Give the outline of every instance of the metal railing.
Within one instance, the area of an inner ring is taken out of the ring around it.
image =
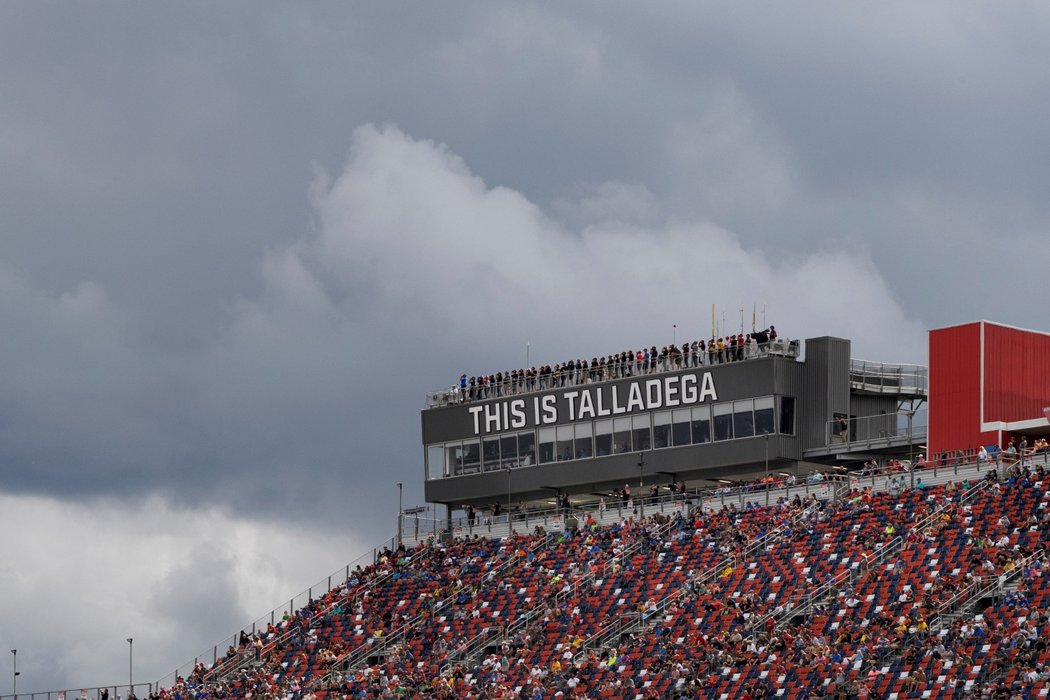
[[[539,509],[514,510],[495,516],[481,512],[472,525],[466,516],[457,516],[449,520],[421,517],[416,514],[402,516],[403,540],[407,546],[433,538],[470,536],[501,537],[510,533],[529,534],[537,525],[548,531],[564,527],[568,518],[576,518],[579,523],[589,512],[600,525],[649,514],[680,510],[685,514],[696,508],[708,511],[729,507],[745,508],[750,505],[772,505],[784,498],[815,496],[825,499],[831,497],[836,486],[848,484],[848,476],[833,473],[821,474],[818,480],[778,475],[768,481],[760,480],[733,485],[688,489],[684,492],[669,493],[663,492],[654,497],[647,495],[631,499],[629,504],[618,498],[612,500],[603,507],[597,502],[589,501],[575,505],[568,510],[558,507]]]
[[[0,700],[102,700],[104,691],[108,700],[128,700],[131,696],[144,698],[152,692],[161,688],[155,683],[138,683],[133,685],[125,684],[35,692],[19,692],[15,694],[0,695]]]
[[[199,661],[203,661],[209,674],[208,682],[217,682],[229,674],[254,662],[255,655],[249,644],[240,649],[240,631],[197,656],[192,662],[188,662],[158,680],[155,685],[159,688],[172,686],[180,678],[189,677]],[[364,569],[375,564],[381,550],[376,547],[371,553],[363,555],[289,600],[286,611],[289,616],[293,616],[317,597],[321,597],[349,582],[360,567]],[[288,625],[289,629],[283,629],[279,625],[284,622],[284,614],[278,614],[279,607],[254,621],[242,630],[251,637],[274,626],[280,632],[275,638],[266,640],[262,655],[269,654],[275,646],[284,642],[299,629],[301,625]],[[391,572],[370,577],[366,585],[375,586],[390,578]],[[300,621],[307,625],[314,620],[328,613],[329,607],[312,614],[309,619]],[[236,650],[236,656],[226,657],[226,650],[231,647]],[[415,552],[410,554],[410,562],[422,553]]]
[[[389,651],[393,646],[402,642],[410,633],[420,630],[433,616],[425,611],[405,621],[397,628],[379,638],[372,638],[357,648],[343,655],[331,663],[328,671],[321,680],[322,684],[332,683],[335,676],[356,668],[373,656],[379,656]],[[485,573],[485,580],[497,580],[506,570],[520,563],[520,558],[513,552],[499,565]],[[451,607],[461,592],[457,590],[443,599],[434,603],[432,609],[435,613]],[[545,547],[552,537],[548,536],[534,543],[526,551],[526,556]]]
[[[541,373],[535,367],[525,371],[533,374],[520,375],[516,379],[505,375],[499,380],[494,379],[495,373],[479,377],[485,384],[461,387],[458,383],[448,388],[425,393],[425,409],[472,402],[523,395],[635,377],[654,375],[691,369],[706,368],[774,356],[798,359],[802,353],[800,340],[779,339],[764,344],[746,345],[736,348],[736,356],[730,360],[730,348],[712,356],[707,353],[670,355],[650,360],[648,364],[632,359],[626,362],[608,361],[604,364],[580,368],[553,370],[549,373]]]
[[[642,611],[617,615],[613,621],[583,641],[577,654],[577,660],[581,660],[588,651],[601,648],[611,640],[623,635],[644,629],[651,621],[660,619],[670,606],[686,594],[686,587],[680,587],[657,602],[651,610]],[[715,582],[727,568],[749,559],[807,519],[817,510],[817,504],[812,504],[792,516],[790,524],[781,525],[748,545],[742,551],[730,555],[718,563],[710,567],[689,582],[694,587]]]
[[[880,465],[876,471],[865,469],[847,472],[852,487],[869,487],[877,491],[887,490],[890,478],[898,478],[900,488],[915,488],[921,483],[924,488],[958,480],[974,482],[985,479],[993,469],[1001,480],[1008,478],[1011,468],[1018,464],[1018,458],[1003,454],[997,459],[978,459],[976,450],[959,450],[934,457],[920,464],[904,460],[894,460]],[[1044,459],[1050,461],[1050,455],[1037,455],[1036,463],[1042,463]],[[1025,464],[1032,465],[1032,458],[1028,458]]]
[[[850,359],[850,380],[853,387],[863,390],[891,394],[928,395],[929,372],[928,367],[920,365],[874,362],[861,359]]]
[[[473,644],[467,647],[457,661],[447,663],[442,670],[442,676],[449,671],[452,663],[464,663],[470,666],[476,664],[479,653],[489,646],[499,644],[511,638],[519,631],[530,625],[539,609],[539,599],[537,605],[520,614],[518,618],[501,629],[497,627],[488,628],[499,634],[489,634],[482,640],[480,634],[476,637]],[[676,525],[670,518],[667,522],[661,523],[653,530],[645,526],[629,544],[623,547],[619,553],[606,559],[601,566],[601,579],[608,578],[614,560],[625,561],[637,554],[649,540],[666,536]],[[566,581],[564,587],[555,594],[555,602],[563,602],[571,596],[578,595],[581,587],[587,584],[593,585],[599,577],[597,570],[589,569],[586,573],[570,581]]]
[[[852,569],[846,569],[834,575],[823,584],[814,589],[793,597],[785,604],[755,620],[752,628],[753,634],[766,628],[771,619],[775,629],[779,627],[788,617],[809,616],[818,605],[837,596],[843,585],[851,586],[854,575]],[[905,539],[903,533],[893,537],[864,559],[864,567],[882,564],[888,557],[898,555],[904,549]],[[921,532],[935,523],[953,503],[949,501],[940,505],[934,510],[908,527],[909,532]],[[960,496],[959,504],[967,504],[987,487],[987,482],[982,481],[974,485]]]
[[[987,576],[979,576],[940,603],[929,621],[930,630],[939,630],[943,628],[946,619],[969,608],[977,602],[990,596],[1001,596],[1010,583],[1023,575],[1025,568],[1035,561],[1045,557],[1045,550],[1041,548],[1013,562],[1014,568],[1013,572]]]
[[[844,429],[836,418],[825,422],[825,444],[829,446],[841,446],[845,449],[868,449],[874,446],[885,446],[889,444],[899,444],[920,443],[925,441],[928,428],[928,409],[921,409],[913,412],[905,411],[867,416],[853,417],[847,419],[847,425]]]

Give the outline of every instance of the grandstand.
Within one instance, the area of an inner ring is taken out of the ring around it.
[[[631,439],[649,439],[642,456],[596,453],[603,417],[578,414],[583,388],[539,386],[513,394],[528,405],[570,407],[564,392],[577,391],[573,420],[511,427],[502,418],[504,396],[429,400],[423,421],[428,488],[447,508],[443,519],[402,511],[396,538],[155,683],[105,688],[108,697],[477,698],[836,698],[1046,697],[1050,691],[1048,538],[1050,534],[1049,452],[1045,449],[998,452],[963,444],[929,459],[921,451],[926,432],[914,422],[916,407],[926,396],[925,369],[851,361],[846,340],[818,339],[742,356],[727,366],[664,366],[643,377],[662,386],[662,397],[626,417],[646,417]],[[528,431],[554,430],[550,455],[558,454],[558,429],[572,429],[572,458],[521,460]],[[498,466],[488,471],[484,424],[476,435],[478,464],[465,460],[467,438],[453,432],[489,411]],[[700,406],[710,416],[731,415],[729,436],[696,442],[692,411]],[[597,376],[585,386],[611,403],[638,376]],[[667,406],[668,387],[694,383],[716,393],[685,407]],[[474,511],[462,506],[504,497],[525,507]],[[689,410],[688,440],[674,440],[677,410]],[[102,689],[78,689],[63,696],[101,697]],[[507,431],[515,436],[513,457],[503,449]],[[785,431],[784,399],[795,406]],[[639,479],[633,494],[615,488]],[[656,446],[662,424],[671,440]],[[881,414],[886,401],[904,410]],[[770,432],[755,433],[768,417]]]

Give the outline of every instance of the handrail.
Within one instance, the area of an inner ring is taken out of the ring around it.
[[[929,368],[923,365],[877,362],[851,358],[850,365],[850,382],[867,387],[876,388],[881,391],[887,389],[900,391],[911,389],[924,394],[928,391],[928,384]]]
[[[487,515],[480,515],[472,525],[465,515],[447,520],[451,525],[451,530],[446,530],[443,526],[438,532],[439,537],[446,534],[451,535],[458,531],[463,533],[467,536],[492,534],[494,525],[511,524],[507,535],[515,534],[514,525],[523,525],[527,527],[533,522],[545,521],[553,519],[578,516],[588,511],[581,506],[577,505],[566,508],[557,506],[535,510],[527,510],[523,511],[515,510],[501,513],[497,516]],[[433,522],[445,522],[435,518]],[[597,511],[597,503],[592,510]],[[428,536],[424,542],[432,538]],[[421,519],[425,521],[430,519]]]
[[[284,632],[265,643],[259,655],[260,659],[269,655],[294,637],[301,635],[304,629],[310,629],[314,623],[330,615],[333,610],[346,602],[346,597],[352,593],[349,588],[339,600],[332,601],[306,618],[293,618],[289,624],[280,628]],[[206,685],[220,683],[236,672],[255,662],[254,650],[247,646],[237,653],[236,662],[230,665],[213,665],[203,679]],[[365,589],[372,591],[390,581],[396,572],[404,568],[411,569],[427,551],[425,547],[418,547],[408,558],[403,567],[396,566],[375,576],[371,576],[354,589],[355,593]]]
[[[939,604],[929,623],[931,630],[935,628],[941,629],[943,622],[943,618],[953,611],[968,606],[972,601],[981,599],[997,591],[1001,593],[1009,583],[1023,574],[1025,568],[1034,561],[1041,558],[1045,555],[1045,548],[1039,549],[1013,562],[1015,568],[1013,572],[978,577],[968,585],[957,591],[950,597]]]
[[[650,360],[650,367],[643,367],[633,358],[624,364],[617,360],[593,366],[589,362],[580,369],[551,370],[550,374],[540,372],[550,365],[543,365],[524,370],[532,375],[520,374],[516,381],[510,376],[480,386],[466,387],[466,396],[459,383],[445,389],[427,392],[425,398],[425,409],[542,392],[588,384],[596,384],[633,377],[655,375],[695,368],[707,368],[775,356],[799,358],[801,343],[798,339],[777,338],[777,340],[738,348],[742,355],[738,360],[711,361],[706,353],[700,354],[698,363],[692,360],[692,355],[679,353],[676,361],[675,356],[670,354]],[[478,376],[483,381],[494,378],[496,373]],[[724,351],[728,357],[729,348]]]
[[[848,579],[852,580],[852,569],[847,569],[841,574],[837,574],[813,591],[800,596],[801,602],[796,604],[791,602],[777,610],[771,611],[754,622],[753,634],[766,625],[771,618],[777,629],[787,616],[808,615],[817,604],[837,593],[840,585]],[[881,563],[891,554],[896,554],[903,550],[905,542],[903,535],[896,535],[865,559],[867,566]],[[953,502],[949,500],[921,519],[917,521],[908,528],[910,532],[921,532],[938,520]],[[980,481],[960,496],[959,503],[965,504],[988,486],[986,482]]]
[[[674,602],[685,595],[686,587],[682,587],[655,603],[655,610],[636,613],[620,614],[610,623],[584,641],[577,654],[577,660],[584,656],[586,651],[600,648],[610,639],[628,630],[639,629],[663,612]],[[710,567],[704,573],[690,581],[691,585],[704,585],[717,579],[727,566],[731,567],[734,563],[748,559],[773,540],[780,537],[816,511],[817,505],[812,503],[800,512],[792,516],[790,525],[783,524],[752,542],[740,552],[730,555],[720,562]]]
[[[359,568],[366,568],[375,565],[382,547],[375,547],[371,552],[364,554],[332,573],[326,578],[289,599],[286,610],[291,614],[301,609],[314,599],[315,593],[322,596],[345,584]],[[221,641],[210,650],[206,650],[189,662],[185,663],[156,681],[157,688],[173,684],[181,677],[189,676],[199,661],[204,661],[210,671],[227,657],[219,656],[220,648],[232,646],[238,649],[240,632]],[[264,630],[270,625],[275,625],[281,621],[277,611],[281,608],[276,608],[242,628],[242,632],[251,629],[250,635],[254,635],[260,628]],[[410,558],[418,556],[424,549],[418,546]],[[238,651],[238,656],[251,654],[250,648]],[[206,662],[211,655],[211,664]]]
[[[383,635],[376,643],[366,642],[357,648],[344,654],[331,663],[321,682],[326,683],[331,682],[333,674],[352,669],[370,656],[385,651],[396,642],[400,641],[411,631],[417,630],[431,617],[425,613],[421,613],[406,621],[391,633]],[[485,573],[485,578],[496,578],[518,561],[518,557],[513,552],[498,566]],[[458,596],[458,590],[434,604],[433,611],[443,609],[452,603]],[[548,535],[528,549],[526,556],[546,546],[547,542],[552,536]]]
[[[914,410],[853,417],[849,418],[844,436],[838,419],[825,420],[825,446],[830,447],[841,445],[853,449],[882,444],[892,441],[925,441],[928,429],[928,408]]]
[[[500,629],[495,625],[484,626],[479,633],[456,649],[449,654],[445,664],[441,670],[440,675],[445,676],[451,669],[454,664],[466,664],[470,665],[470,660],[476,653],[479,649],[483,649],[487,645],[487,641]]]
[[[662,537],[669,532],[675,525],[674,520],[669,518],[666,522],[658,524],[657,529],[650,531],[643,525],[641,533],[615,557],[607,558],[602,568],[602,578],[606,577],[610,563],[615,559],[625,559],[633,556],[641,549],[644,542],[654,537]],[[499,637],[500,642],[507,640],[520,629],[530,623],[538,608],[538,601],[536,606],[528,609],[515,620],[504,627]],[[556,600],[562,601],[571,593],[577,592],[582,585],[587,582],[593,583],[596,578],[596,573],[592,568],[560,590],[555,596]],[[461,663],[465,662],[471,664],[478,648],[474,648],[469,654],[464,654]],[[447,664],[442,669],[442,676],[449,670],[451,664]]]
[[[688,489],[683,493],[662,493],[655,497],[642,495],[632,499],[635,508],[679,502],[700,505],[709,500],[723,500],[728,497],[760,496],[767,493],[771,495],[779,491],[787,494],[793,491],[832,485],[840,482],[847,483],[849,475],[855,473],[849,472],[845,474],[826,473],[821,475],[821,481],[808,482],[805,478],[793,481],[788,477],[777,477],[765,483],[760,480],[736,486],[722,486]],[[450,520],[453,532],[460,531],[468,535],[491,533],[494,526],[506,524],[509,518],[512,528],[515,524],[529,527],[530,523],[566,515],[565,509],[555,506],[547,509],[505,512],[497,516],[481,517],[471,528],[465,516],[458,516]],[[599,513],[599,506],[596,502],[573,505],[566,514],[572,516],[589,512]],[[605,512],[617,511],[631,516],[633,508],[628,508],[618,500],[606,505]]]

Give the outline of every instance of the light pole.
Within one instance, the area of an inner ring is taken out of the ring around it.
[[[770,435],[768,431],[763,432],[765,447],[765,476],[768,481],[769,473],[769,457],[768,453],[769,439]]]
[[[506,477],[507,499],[507,510],[508,536],[510,533],[511,507],[511,466],[508,464],[506,468]]]
[[[129,694],[133,694],[133,647],[133,638],[128,637],[126,641],[129,643]]]
[[[11,652],[13,656],[13,693],[17,699],[17,678],[19,674],[17,670],[17,649],[12,649]]]
[[[638,464],[639,470],[639,489],[643,488],[643,475],[645,463],[644,458],[644,453],[640,451],[639,454],[639,460]],[[639,492],[638,497],[641,498],[642,496],[641,492]]]
[[[397,528],[397,543],[399,549],[403,542],[403,527],[402,523],[403,519],[403,482],[397,482],[399,497],[398,519]]]

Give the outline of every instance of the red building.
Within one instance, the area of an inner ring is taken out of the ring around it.
[[[929,418],[928,441],[929,454],[936,455],[947,451],[993,445],[1006,446],[1012,436],[1019,442],[1022,435],[1027,437],[1030,448],[1035,436],[1050,437],[1050,424],[1047,419],[1050,405],[1050,334],[1007,326],[986,321],[971,323],[932,330],[929,334]]]

